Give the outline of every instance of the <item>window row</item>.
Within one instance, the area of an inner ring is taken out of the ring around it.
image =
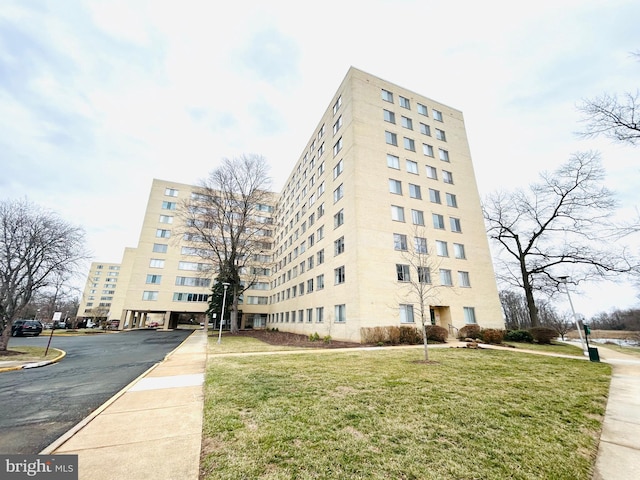
[[[405,210],[403,206],[391,205],[391,217],[393,221],[405,222]],[[411,209],[411,220],[414,225],[425,226],[424,212],[420,210]],[[444,215],[433,213],[432,218],[433,228],[442,230],[445,229]],[[456,232],[458,233],[462,232],[460,219],[455,217],[449,217],[450,228],[452,232]]]
[[[400,323],[415,323],[415,317],[414,306],[410,304],[400,304],[399,309]],[[475,324],[476,322],[475,307],[463,307],[463,312],[465,324]]]
[[[381,94],[382,100],[390,103],[394,103],[394,94],[386,89],[381,89]],[[399,100],[398,103],[400,107],[406,109],[411,110],[411,100],[403,96],[398,95]],[[428,107],[420,103],[417,103],[417,112],[421,115],[428,117]],[[442,112],[433,108],[431,109],[434,120],[441,122],[443,122]]]
[[[389,179],[389,191],[394,194],[403,195],[402,181],[394,179]],[[422,200],[422,190],[420,185],[409,183],[408,187],[410,199],[411,198]],[[432,203],[442,204],[441,195],[440,191],[435,189],[429,188],[428,190],[429,194],[429,198]],[[457,208],[457,198],[455,194],[445,192],[445,197],[447,206]]]
[[[408,244],[407,235],[398,233],[393,233],[393,240],[394,250],[399,251],[408,251]],[[413,251],[418,254],[429,254],[430,252],[427,246],[427,239],[423,237],[414,237],[413,247]],[[444,257],[449,257],[449,251],[448,242],[439,240],[436,240],[435,243],[437,256]],[[459,243],[453,243],[453,247],[454,257],[457,259],[466,259],[466,255],[464,245]]]
[[[408,264],[396,264],[396,279],[400,282],[412,282],[411,271],[411,266]],[[425,284],[430,284],[432,283],[430,266],[417,266],[416,269],[417,277],[412,280]],[[439,275],[440,285],[445,286],[453,286],[452,271],[449,269],[441,269],[439,271]],[[463,287],[470,287],[470,281],[469,272],[465,271],[458,271],[458,286]]]
[[[314,307],[316,308],[310,308],[269,314],[268,323],[323,323],[325,320],[325,307]],[[338,305],[334,305],[334,316],[333,321],[336,323],[346,323],[346,304],[340,304]]]
[[[388,145],[398,146],[398,134],[389,131],[385,131],[385,140]],[[407,151],[416,152],[415,140],[409,137],[403,137],[403,146]],[[432,145],[422,143],[422,151],[425,156],[434,157],[434,148]],[[449,151],[438,147],[438,155],[439,159],[446,162],[450,162]]]

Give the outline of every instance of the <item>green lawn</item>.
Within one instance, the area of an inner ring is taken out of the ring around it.
[[[581,347],[565,343],[557,342],[553,342],[548,345],[534,343],[512,342],[504,342],[504,344],[520,350],[531,350],[549,353],[571,355],[580,357],[583,356],[583,351]]]
[[[205,479],[556,479],[587,480],[591,476],[611,372],[607,364],[534,355],[510,351],[435,348],[430,351],[431,364],[420,363],[422,350],[406,349],[233,357],[211,356],[206,380],[202,467]]]

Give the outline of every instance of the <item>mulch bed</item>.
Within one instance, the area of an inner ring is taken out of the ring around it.
[[[324,342],[322,338],[316,341],[309,340],[308,336],[294,333],[266,330],[245,330],[239,332],[238,335],[256,338],[266,343],[273,345],[292,346],[299,347],[320,349],[324,348],[328,349],[335,348],[346,348],[361,347],[366,345],[353,342],[338,341]]]

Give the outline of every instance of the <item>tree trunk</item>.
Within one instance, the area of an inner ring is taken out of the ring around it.
[[[424,352],[425,362],[429,362],[428,351],[428,342],[426,324],[424,318],[422,320],[423,334]]]
[[[232,306],[230,312],[230,334],[237,334],[239,331],[237,318],[238,316],[238,297],[237,290],[234,286],[232,298]]]
[[[11,332],[12,322],[7,321],[6,325],[2,332],[0,336],[0,351],[7,351],[8,343],[9,339],[11,336]]]
[[[525,265],[521,262],[521,268],[523,283],[523,287],[525,291],[526,300],[531,324],[531,327],[535,327],[539,326],[538,312],[533,295],[533,287],[531,284],[528,274],[527,274]]]

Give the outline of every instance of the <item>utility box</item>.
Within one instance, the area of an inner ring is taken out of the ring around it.
[[[599,353],[598,354],[598,349],[594,347],[588,347],[589,359],[593,362],[600,362]]]

